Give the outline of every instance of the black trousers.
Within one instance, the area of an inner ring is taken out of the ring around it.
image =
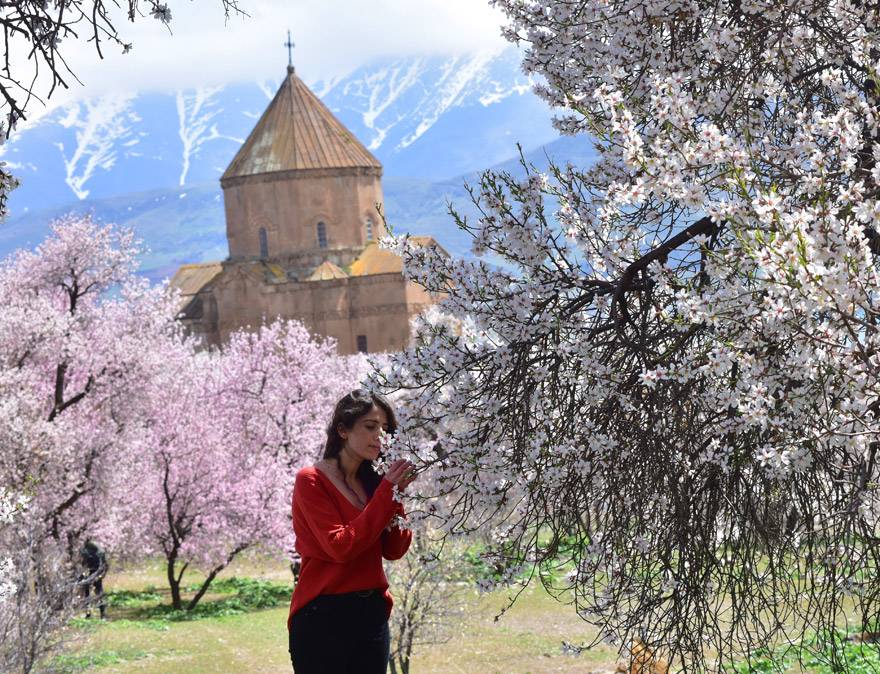
[[[102,618],[105,616],[106,604],[103,586],[102,578],[98,578],[90,582],[84,582],[82,585],[82,594],[87,603],[87,617],[91,617],[91,606],[93,605],[89,600],[93,588],[96,601]]]
[[[336,595],[320,595],[300,609],[292,618],[289,639],[289,649],[295,674],[386,674],[390,650],[390,636],[383,590],[370,590]]]

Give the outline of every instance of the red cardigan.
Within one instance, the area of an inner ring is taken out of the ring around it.
[[[383,479],[363,510],[354,506],[320,470],[310,466],[299,471],[296,477],[292,500],[292,523],[296,538],[296,550],[301,556],[301,570],[292,597],[288,621],[289,631],[292,617],[300,609],[320,594],[338,594],[369,589],[384,589],[388,617],[393,603],[381,559],[400,559],[410,547],[412,536],[410,531],[388,526],[394,514],[404,515],[402,506],[393,499],[393,484]]]

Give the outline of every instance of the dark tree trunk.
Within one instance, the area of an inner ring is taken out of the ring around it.
[[[177,560],[178,549],[175,546],[167,557],[167,577],[171,593],[172,607],[175,610],[182,610],[183,607],[181,598],[180,587],[182,578],[188,564],[183,564],[178,574],[174,571]]]
[[[207,591],[210,585],[217,575],[231,563],[235,556],[247,548],[250,544],[241,544],[229,553],[225,561],[212,569],[194,597],[191,599],[186,608],[187,611],[192,611]]]

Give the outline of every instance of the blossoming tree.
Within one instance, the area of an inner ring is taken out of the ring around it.
[[[0,493],[0,526],[4,529],[15,522],[17,518],[26,507],[27,499],[23,496],[17,496],[4,489]],[[13,580],[15,569],[14,562],[11,557],[3,556],[0,560],[0,604],[6,601],[15,591],[15,586]]]
[[[241,551],[261,545],[281,552],[292,549],[289,515],[290,492],[296,470],[319,457],[325,427],[336,400],[360,381],[366,368],[362,358],[338,358],[333,342],[314,340],[300,323],[278,321],[255,332],[235,334],[223,350],[200,351],[176,321],[177,299],[163,287],[152,288],[134,275],[137,247],[130,234],[79,217],[55,222],[52,235],[33,251],[19,252],[0,267],[0,345],[0,487],[0,494],[28,495],[28,514],[0,530],[0,559],[21,540],[28,540],[69,580],[77,575],[72,567],[85,537],[95,538],[116,557],[137,558],[156,553],[165,555],[174,608],[183,608],[179,587],[185,570],[197,564],[208,578],[187,608],[195,607],[212,581]],[[31,573],[22,565],[7,574]]]
[[[103,524],[113,514],[126,462],[126,449],[143,428],[147,386],[158,363],[156,345],[179,342],[173,303],[161,290],[152,290],[133,276],[135,246],[131,236],[84,219],[66,219],[54,224],[52,235],[33,251],[20,251],[0,266],[0,384],[0,493],[28,506],[0,525],[0,557],[6,560],[4,584],[11,591],[0,605],[1,668],[29,671],[60,644],[61,629],[78,604],[76,558],[86,531],[112,543],[114,529]]]
[[[281,544],[284,552],[292,562],[296,559],[295,541],[290,523],[290,490],[297,470],[321,458],[326,437],[326,431],[335,403],[365,379],[370,368],[362,355],[337,356],[333,340],[314,338],[300,322],[278,319],[255,332],[241,331],[230,336],[219,367],[222,374],[215,398],[219,404],[218,416],[225,419],[229,443],[261,455],[275,464],[283,480],[284,530],[281,537],[273,541],[274,546]]]
[[[842,0],[754,0],[720,3],[709,0],[495,0],[509,18],[506,37],[524,47],[523,68],[536,76],[536,92],[557,109],[560,132],[592,136],[600,157],[592,167],[553,166],[546,175],[524,165],[525,177],[487,172],[473,194],[480,218],[456,221],[473,236],[474,260],[452,260],[397,239],[409,277],[448,297],[417,326],[416,341],[380,378],[387,389],[407,389],[415,399],[407,423],[437,428],[438,448],[418,450],[422,462],[440,465],[437,493],[458,494],[446,525],[451,532],[486,528],[495,533],[497,561],[534,569],[547,584],[560,584],[546,564],[567,558],[565,581],[581,614],[625,648],[637,641],[672,656],[683,669],[712,668],[756,647],[802,638],[806,629],[818,631],[817,651],[829,646],[832,660],[841,657],[831,634],[846,621],[869,625],[878,621],[880,549],[877,437],[880,405],[878,272],[880,205],[878,65],[880,57],[880,11],[875,4]]]
[[[121,528],[141,555],[154,551],[164,556],[173,608],[193,610],[218,574],[241,552],[258,547],[281,554],[293,549],[290,519],[290,494],[296,471],[319,457],[328,418],[337,399],[358,383],[362,368],[359,359],[340,359],[332,341],[318,341],[298,322],[278,321],[255,332],[236,332],[222,351],[199,353],[180,351],[176,363],[168,353],[162,371],[151,381],[149,429],[133,453],[140,457],[132,463],[138,478],[122,497],[129,503]],[[195,565],[207,574],[196,594],[184,605],[180,592],[184,572]]]
[[[131,235],[80,218],[55,222],[52,235],[33,251],[20,251],[0,268],[0,302],[5,307],[0,326],[0,390],[2,397],[0,432],[0,485],[14,492],[31,495],[29,510],[43,525],[45,535],[68,547],[72,559],[80,535],[102,517],[121,465],[120,453],[136,437],[145,420],[146,385],[163,359],[158,345],[180,342],[173,301],[160,289],[153,289],[133,275],[136,247]]]

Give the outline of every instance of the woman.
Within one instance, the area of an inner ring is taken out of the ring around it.
[[[377,474],[371,463],[381,455],[381,432],[395,432],[396,422],[392,408],[383,397],[357,389],[338,401],[330,424],[323,459],[297,473],[293,494],[292,515],[297,550],[302,558],[300,574],[292,598],[288,623],[291,660],[296,674],[333,674],[349,672],[385,674],[389,657],[390,637],[388,624],[392,603],[381,559],[400,559],[409,548],[412,533],[396,526],[391,520],[405,513],[392,492],[405,489],[413,480],[413,464],[402,459],[393,463],[383,477]]]

